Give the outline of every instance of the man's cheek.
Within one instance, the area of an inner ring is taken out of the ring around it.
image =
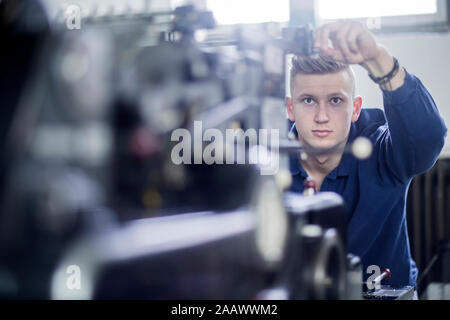
[[[304,143],[309,141],[311,137],[309,136],[308,135],[307,131],[301,130],[297,130],[299,134],[299,141]]]

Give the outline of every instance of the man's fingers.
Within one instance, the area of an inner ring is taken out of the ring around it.
[[[327,51],[330,52],[326,55],[329,55],[333,60],[338,61],[345,62],[346,60],[346,59],[342,53],[342,51],[338,49],[331,49]]]
[[[352,52],[352,53],[356,54],[360,52],[358,45],[357,40],[359,33],[360,35],[361,30],[360,26],[354,23],[353,22],[347,34],[347,42],[349,47]]]
[[[330,56],[335,60],[336,60],[348,63],[359,63],[364,60],[364,55],[361,50],[360,46],[358,42],[358,38],[362,33],[364,31],[361,24],[353,21],[341,21],[333,23],[326,24],[316,30],[315,47],[319,48],[325,54]],[[332,49],[329,44],[330,40],[332,44]]]
[[[320,27],[316,30],[315,41],[315,47],[320,48],[322,52],[329,52],[331,48],[330,47],[329,43],[331,39],[330,38],[330,33],[337,31],[339,28],[340,22],[335,22],[337,23],[332,23],[326,24]]]
[[[358,42],[358,39],[361,34],[363,30],[361,24],[357,22],[350,22],[347,29],[345,38],[346,40],[346,45],[349,51],[345,55],[348,63],[352,63],[356,64],[360,63],[365,60]]]
[[[361,60],[371,59],[377,52],[377,45],[376,41],[374,37],[370,32],[361,22],[353,21],[350,29],[347,35],[347,42],[350,49],[353,53],[357,53],[357,55],[361,56]]]
[[[342,55],[344,58],[343,62],[350,62],[354,59],[353,54],[349,48],[347,39],[347,35],[351,27],[351,23],[349,22],[344,22],[338,30],[331,33],[331,34],[333,45],[336,50],[340,50]]]

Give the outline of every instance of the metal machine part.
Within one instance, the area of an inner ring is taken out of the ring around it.
[[[245,299],[254,297],[271,283],[265,275],[276,270],[284,256],[285,244],[287,237],[287,219],[276,184],[272,178],[262,177],[262,181],[255,181],[251,192],[254,205],[229,211],[187,213],[164,217],[131,221],[123,225],[112,225],[99,233],[87,234],[76,241],[58,265],[52,281],[52,298],[60,299],[135,298],[204,299],[223,299],[238,298]],[[77,266],[84,271],[82,290],[69,290],[66,285],[66,270],[71,266]],[[194,280],[196,289],[194,293],[191,287]],[[246,276],[246,282],[241,282],[242,276]]]
[[[303,27],[296,27],[284,28],[282,31],[282,37],[285,42],[286,50],[291,53],[301,55],[312,55],[318,53],[317,49],[313,47],[314,32],[311,25],[307,25]]]
[[[347,289],[348,283],[347,276],[348,270],[344,238],[345,232],[342,223],[334,223],[343,218],[343,201],[341,197],[333,193],[322,192],[312,196],[303,196],[285,192],[284,199],[285,206],[290,218],[290,223],[293,227],[292,234],[290,252],[293,265],[301,265],[301,268],[296,267],[286,272],[293,272],[291,276],[297,284],[290,291],[291,299],[348,299]]]
[[[364,286],[364,291],[363,298],[369,300],[413,300],[415,292],[414,286],[406,286],[399,288],[394,288],[390,286],[386,285],[381,285],[382,281],[387,279],[391,277],[391,272],[388,268],[384,268],[379,275],[375,277],[372,281]]]
[[[370,289],[369,292],[372,292],[376,290],[374,289],[381,285],[381,281],[385,280],[390,278],[391,274],[390,270],[388,269],[382,269],[381,272],[381,274],[374,279],[373,279],[371,284],[373,287],[373,289]]]
[[[257,254],[254,245],[255,216],[246,209],[229,212],[216,213],[210,212],[187,213],[180,215],[132,221],[122,226],[117,226],[98,234],[86,235],[74,244],[57,267],[52,280],[52,299],[162,299],[212,299],[249,298],[264,287],[261,265],[257,263]],[[66,269],[73,265],[79,266],[84,273],[80,290],[69,290],[66,285],[67,276]],[[248,277],[248,281],[240,282],[240,276]]]
[[[282,261],[285,254],[285,249],[287,237],[288,225],[288,218],[284,208],[280,192],[274,180],[266,178],[263,182],[258,185],[255,189],[254,211],[258,217],[257,221],[256,236],[256,244],[262,258],[269,267],[273,268]]]
[[[346,241],[347,237],[346,232],[344,200],[338,195],[331,192],[320,192],[314,195],[314,197],[308,196],[301,196],[291,192],[286,192],[284,195],[284,201],[287,212],[307,222],[307,224],[319,225],[324,229],[335,228],[341,240],[345,251],[346,249]]]
[[[305,274],[306,279],[311,279],[309,285],[309,295],[311,299],[331,299],[333,300],[345,298],[346,290],[346,268],[345,253],[340,239],[335,229],[328,229],[322,233],[322,230],[312,231],[308,229],[313,225],[307,225],[302,232],[306,246],[313,246],[313,250],[310,248],[306,249],[304,256],[310,256],[312,260],[310,267],[310,271]],[[315,238],[320,236],[320,240]]]
[[[353,300],[360,300],[363,298],[361,293],[362,289],[363,274],[362,267],[362,263],[359,257],[352,254],[347,254],[347,288],[346,299]]]
[[[414,294],[414,287],[410,286],[407,286],[399,288],[394,288],[387,286],[382,285],[379,289],[369,293],[364,293],[363,297],[367,300],[413,300]]]

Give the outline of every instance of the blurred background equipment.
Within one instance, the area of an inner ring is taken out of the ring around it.
[[[218,33],[212,13],[190,5],[174,7],[165,1],[120,1],[113,5],[100,1],[75,1],[69,4],[56,1],[2,0],[0,4],[0,31],[5,44],[0,61],[2,68],[0,95],[3,104],[0,143],[3,150],[0,166],[0,297],[10,299],[269,299],[347,299],[378,298],[404,298],[408,292],[365,292],[360,260],[347,251],[343,199],[333,192],[298,196],[286,191],[290,184],[288,152],[311,152],[288,138],[288,124],[284,110],[286,54],[314,54],[312,47],[313,30],[309,24],[281,29],[267,23],[239,27],[225,34]],[[207,131],[225,135],[233,132],[232,143],[215,141],[214,157],[220,163],[211,163],[202,156],[211,146],[204,137]],[[182,164],[172,160],[175,146],[174,132],[181,129],[195,139],[181,154]],[[279,146],[244,135],[252,129],[279,130]],[[276,154],[279,167],[276,175],[261,175],[264,164],[261,158],[252,161],[256,151],[258,156]],[[358,140],[358,144],[344,150],[363,160],[372,151],[366,140]]]

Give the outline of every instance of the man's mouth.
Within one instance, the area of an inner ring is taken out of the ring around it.
[[[332,131],[330,130],[312,130],[313,134],[314,135],[320,137],[325,137],[332,133]]]

